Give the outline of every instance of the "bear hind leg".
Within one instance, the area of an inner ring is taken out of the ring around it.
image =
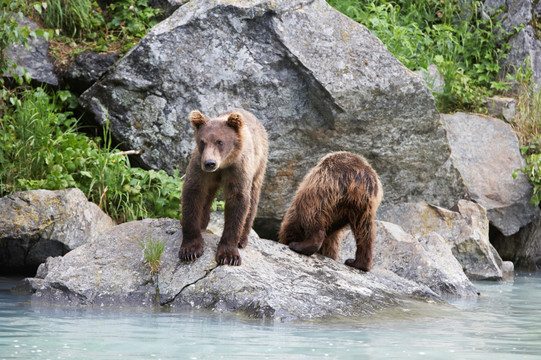
[[[248,244],[249,235],[251,231],[256,214],[259,201],[260,193],[263,180],[264,172],[260,171],[255,177],[251,187],[250,196],[250,205],[249,209],[241,235],[239,239],[238,246],[240,248],[245,248]]]
[[[335,231],[330,234],[325,238],[319,251],[322,255],[330,258],[336,260],[338,259],[339,252],[342,239],[343,235],[343,229],[338,229],[340,230]]]
[[[356,251],[355,259],[348,259],[345,263],[346,265],[360,269],[364,271],[368,271],[372,268],[373,250],[373,245],[375,240],[376,232],[374,220],[375,216],[376,215],[369,211],[359,216],[356,216],[351,223],[351,228],[356,241],[357,250]]]
[[[210,220],[210,217],[211,207],[219,187],[220,186],[216,185],[211,188],[207,192],[205,201],[204,206],[202,212],[201,225],[201,229],[202,231],[206,230],[207,227]]]

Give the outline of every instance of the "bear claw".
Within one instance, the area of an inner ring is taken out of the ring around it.
[[[235,248],[231,248],[233,249],[218,249],[217,255],[216,256],[216,260],[219,265],[241,266],[241,258],[239,253],[237,249]]]
[[[203,251],[198,249],[195,249],[188,247],[185,248],[181,246],[178,256],[179,256],[179,259],[185,262],[192,262],[194,261],[202,255]]]
[[[240,256],[236,257],[229,257],[225,256],[221,258],[218,258],[217,256],[217,263],[220,265],[241,266],[241,260]]]

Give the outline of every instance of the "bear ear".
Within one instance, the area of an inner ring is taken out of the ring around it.
[[[189,117],[191,124],[195,127],[193,128],[199,129],[200,126],[205,124],[207,120],[205,116],[200,112],[196,110],[195,110],[190,113]]]
[[[242,127],[244,122],[243,116],[241,114],[237,113],[231,113],[228,118],[226,122],[227,125],[232,128],[236,131],[238,132]]]

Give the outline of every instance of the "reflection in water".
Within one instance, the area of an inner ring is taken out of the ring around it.
[[[89,309],[72,309],[29,306],[28,297],[12,295],[7,289],[14,285],[13,279],[0,278],[0,359],[31,359],[35,358],[68,359],[112,359],[121,358],[144,359],[261,359],[310,359],[317,358],[346,359],[350,358],[387,359],[419,358],[434,359],[464,358],[471,359],[528,359],[541,358],[541,276],[530,276],[523,274],[511,282],[489,283],[475,283],[482,294],[477,300],[452,300],[452,305],[407,303],[405,307],[390,309],[367,318],[293,323],[278,323],[249,320],[238,316],[209,313],[163,312],[135,312],[131,310]]]

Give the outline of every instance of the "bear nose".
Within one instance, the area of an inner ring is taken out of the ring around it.
[[[216,161],[212,160],[208,160],[204,162],[204,164],[205,170],[210,171],[214,170],[216,167]]]

